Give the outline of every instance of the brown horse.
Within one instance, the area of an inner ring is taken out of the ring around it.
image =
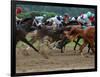
[[[37,52],[39,52],[31,43],[30,44],[28,40],[27,42],[26,36],[30,31],[31,33],[31,28],[33,32],[35,28],[33,26],[33,22],[34,18],[25,18],[27,19],[23,19],[19,24],[15,24],[17,25],[15,26],[19,28],[16,28],[16,46],[18,42],[21,41],[25,43],[31,47]]]
[[[16,46],[18,42],[21,41],[27,44],[31,47],[37,52],[39,52],[33,45],[29,43],[25,37],[27,33],[27,32],[20,30],[16,30]]]
[[[64,33],[65,35],[68,39],[73,40],[80,36],[81,37],[83,38],[83,43],[80,47],[80,52],[82,55],[82,51],[84,47],[88,44],[90,44],[90,47],[93,52],[95,52],[95,27],[92,26],[88,26],[90,27],[86,27],[88,28],[84,30],[80,28],[74,27],[70,30],[72,31],[68,31],[70,32],[66,34],[66,30]]]
[[[49,28],[47,25],[43,25],[40,29],[37,29],[35,34],[33,33],[32,39],[33,43],[37,40],[38,40],[43,43],[45,37],[47,36],[49,37],[45,40],[47,40],[51,43],[50,44],[54,42],[56,42],[60,40],[61,40],[62,36],[61,38],[62,32],[62,30],[53,30],[52,27],[49,26]],[[38,38],[36,40],[33,38]],[[34,40],[35,40],[35,41],[34,42]]]

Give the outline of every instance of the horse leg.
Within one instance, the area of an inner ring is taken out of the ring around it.
[[[62,46],[61,51],[61,53],[64,53],[63,48]]]
[[[78,44],[79,46],[81,45],[77,42],[79,42],[81,38],[80,37],[76,40],[78,41],[74,41],[75,43],[74,49],[75,51]]]
[[[20,41],[22,41],[27,44],[31,47],[37,52],[39,53],[39,51],[31,44],[24,38]]]
[[[63,49],[63,47],[65,51],[65,49],[66,44],[67,44],[71,41],[67,38],[64,38],[61,43],[61,53],[64,53]]]
[[[66,45],[64,45],[61,49],[61,53],[64,53]]]
[[[64,46],[61,45],[61,53],[64,53],[63,48]]]
[[[90,45],[90,47],[93,52],[94,54],[95,52],[95,46],[94,42],[91,42]]]
[[[65,50],[66,45],[62,48],[64,48],[64,52]]]
[[[88,43],[84,41],[84,42],[81,46],[79,50],[81,51],[79,52],[82,56],[84,54],[82,53],[84,48],[87,44]]]
[[[88,44],[88,54],[90,50],[90,44]]]
[[[64,53],[63,48],[65,46],[61,46],[61,53]]]
[[[33,46],[34,41],[35,42],[33,38],[29,41]],[[25,49],[27,50],[31,47],[29,46]]]
[[[65,45],[61,47],[61,53],[64,53],[66,45]]]

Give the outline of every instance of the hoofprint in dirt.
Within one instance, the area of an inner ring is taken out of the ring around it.
[[[80,51],[78,49],[75,51],[74,52],[73,48],[68,45],[67,45],[64,53],[61,53],[60,50],[51,50],[45,51],[48,53],[49,59],[45,59],[44,57],[34,51],[33,49],[29,48],[28,51],[25,50],[25,48],[16,48],[16,72],[19,73],[34,72],[38,72],[49,71],[64,70],[71,70],[75,69],[73,70],[77,69],[75,70],[80,69],[94,69],[95,67],[95,56],[93,55],[89,55],[89,57],[84,57],[80,55],[77,55],[77,53],[75,53]],[[27,52],[30,54],[26,56],[27,55],[23,55],[24,52]],[[86,47],[84,50],[85,54],[88,48]],[[78,48],[80,47],[76,47]]]

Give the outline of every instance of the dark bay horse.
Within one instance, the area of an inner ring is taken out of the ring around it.
[[[42,44],[44,40],[43,40],[46,36],[50,37],[46,39],[50,42],[50,44],[54,42],[56,42],[62,39],[61,35],[62,37],[62,32],[64,31],[60,30],[53,30],[51,26],[43,25],[41,27],[36,29],[37,31],[36,36],[35,36],[31,37],[33,38],[32,40],[34,41],[34,38],[34,37],[38,37],[37,40],[41,40],[40,41]],[[35,42],[33,42],[33,43],[34,43]]]
[[[16,44],[20,41],[24,42],[25,43],[31,47],[37,52],[39,52],[33,45],[29,43],[25,37],[27,33],[27,32],[20,30],[16,30]]]
[[[26,38],[25,38],[28,33],[31,32],[33,21],[35,19],[31,18],[25,18],[27,19],[22,19],[24,20],[20,21],[20,23],[16,24],[18,28],[16,28],[16,44],[20,41],[24,42],[25,43],[31,47],[37,52],[39,52],[33,45],[29,43],[29,40],[28,42]],[[32,31],[35,29],[34,27]]]

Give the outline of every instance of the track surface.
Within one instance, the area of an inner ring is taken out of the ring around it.
[[[45,47],[48,51],[42,51],[45,52],[48,56],[50,58],[46,59],[44,57],[37,53],[31,48],[30,48],[27,50],[24,49],[26,48],[16,48],[16,72],[18,73],[33,72],[37,72],[50,71],[61,70],[65,70],[80,69],[87,69],[94,68],[95,64],[95,60],[94,55],[87,55],[90,57],[86,57],[76,54],[79,52],[78,47],[76,51],[74,51],[72,47],[68,46],[67,45],[64,53],[59,52],[61,51],[59,50],[52,50],[48,49]],[[84,49],[84,53],[86,56],[87,47]],[[25,53],[28,52],[28,55]],[[43,50],[43,46],[42,49]]]

